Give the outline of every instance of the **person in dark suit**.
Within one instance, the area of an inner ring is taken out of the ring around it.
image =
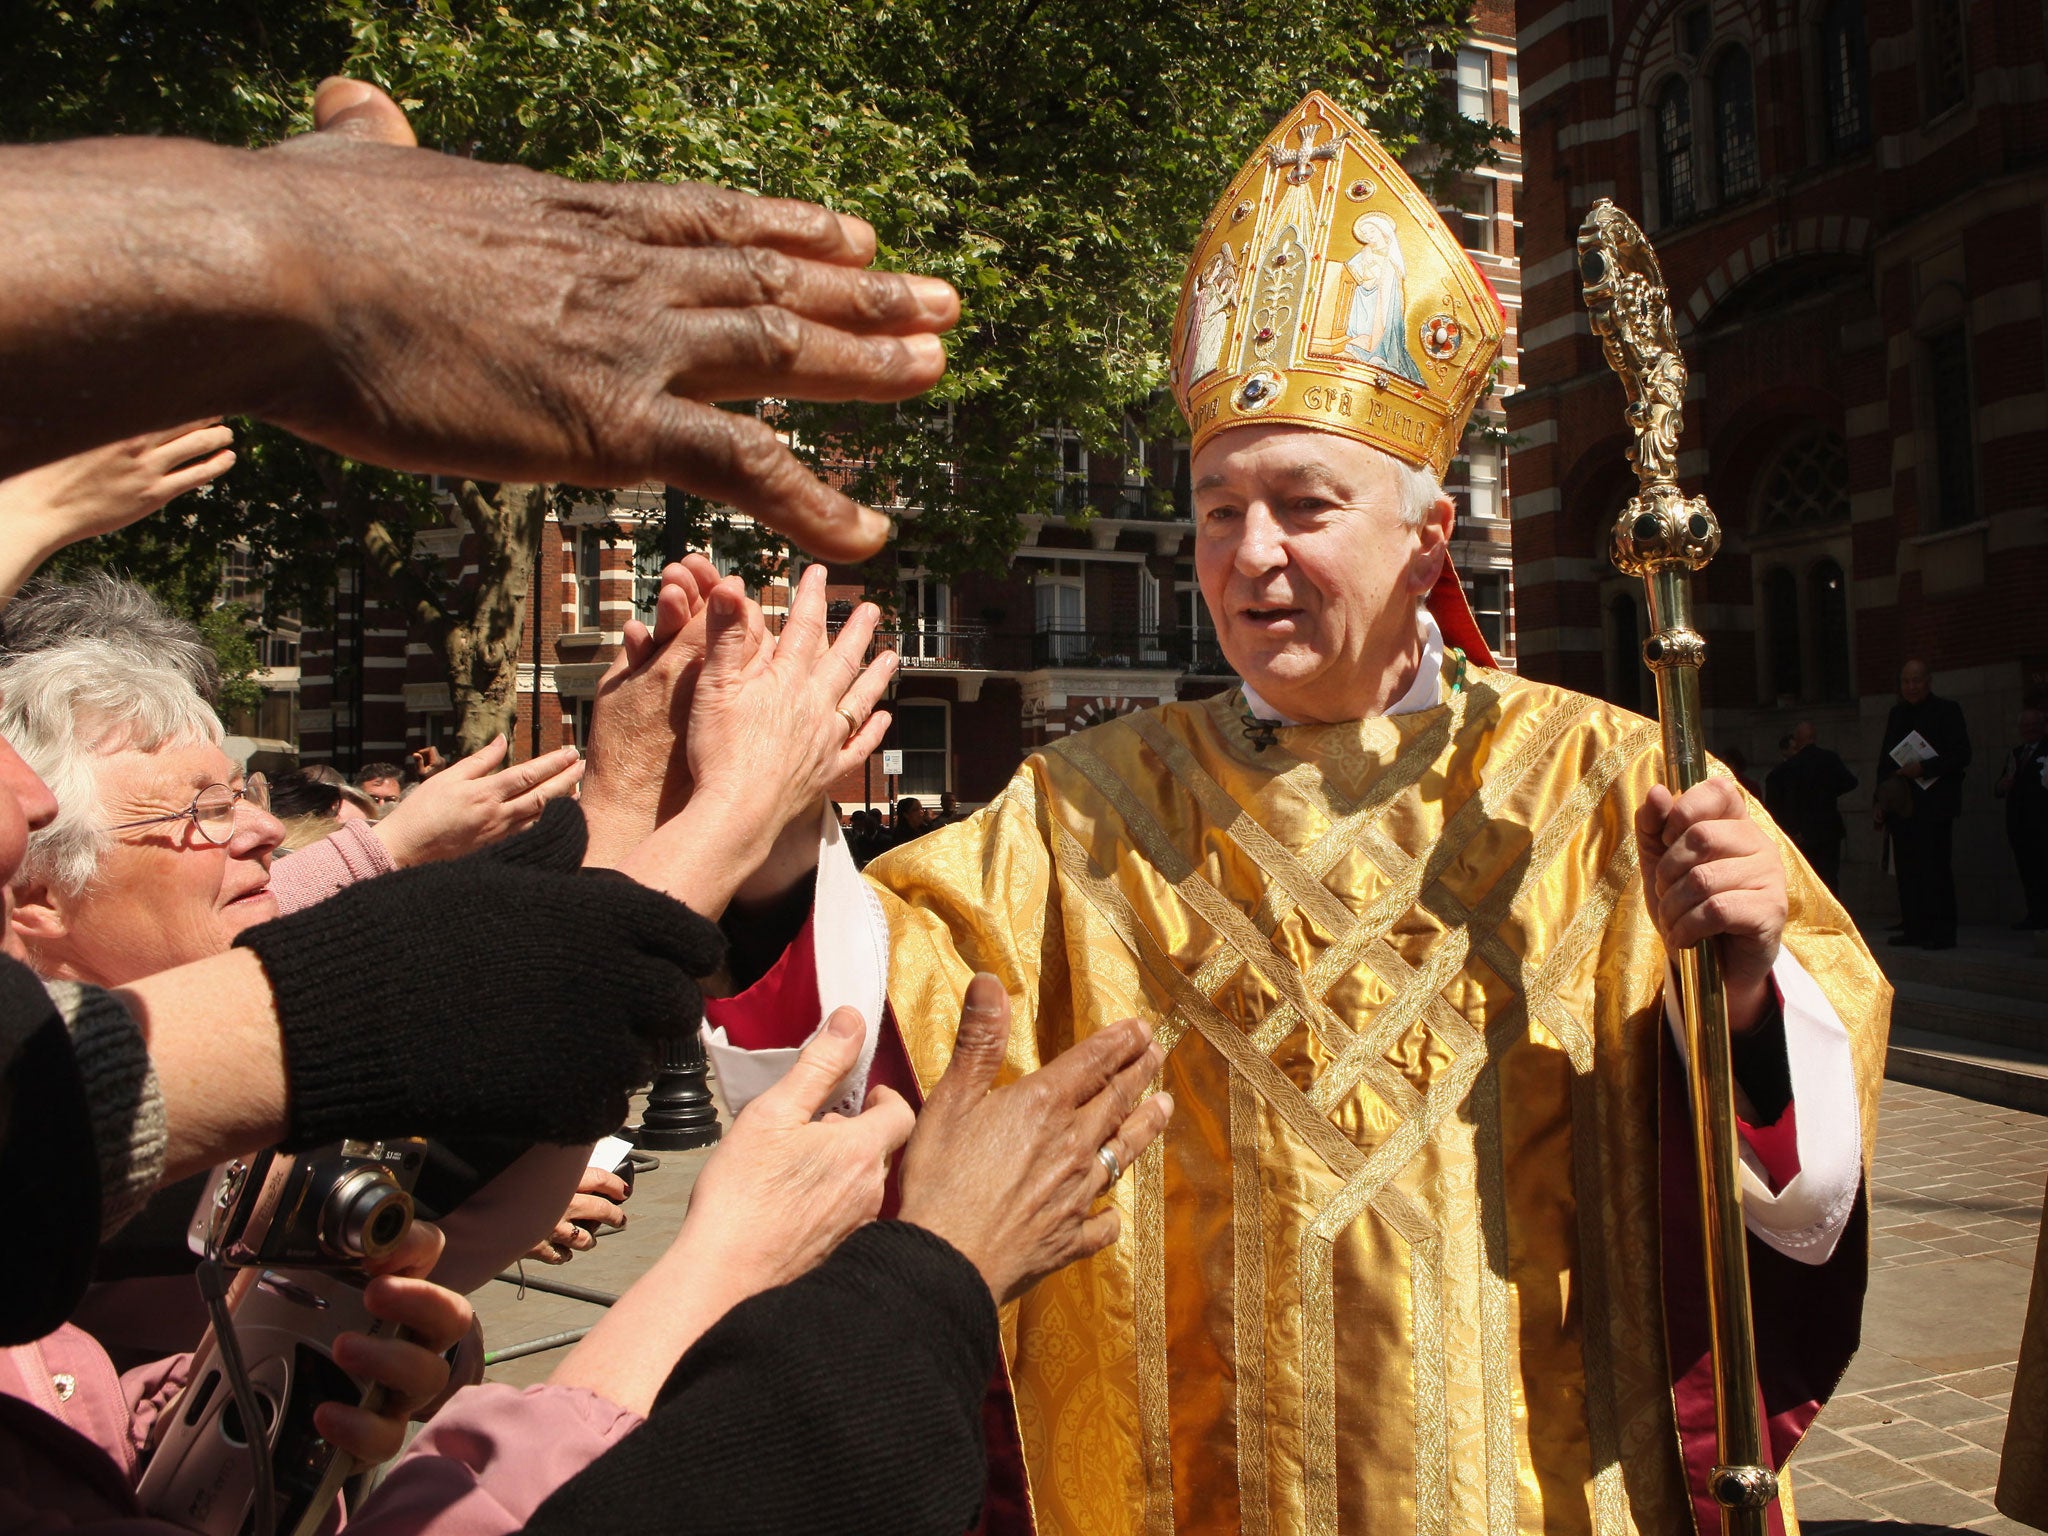
[[[1859,782],[1838,754],[1817,745],[1817,733],[1811,721],[1801,721],[1791,735],[1789,753],[1766,777],[1763,799],[1768,810],[1832,893],[1838,893],[1841,852],[1847,830],[1838,806],[1839,797],[1854,790]]]
[[[2031,706],[2021,712],[2018,722],[2020,741],[2010,753],[1995,793],[2005,801],[2007,836],[2017,864],[2026,899],[2026,913],[2015,929],[2048,929],[2048,784],[2044,784],[2044,768],[2048,768],[2048,715]]]
[[[1961,807],[1961,783],[1972,754],[1963,712],[1956,702],[1933,695],[1926,663],[1914,658],[1906,662],[1900,672],[1899,699],[1888,716],[1877,766],[1877,820],[1891,838],[1904,928],[1890,943],[1932,949],[1953,948],[1956,942],[1957,906],[1952,860],[1953,826]],[[1901,763],[1891,754],[1915,731],[1932,750],[1933,756]]]

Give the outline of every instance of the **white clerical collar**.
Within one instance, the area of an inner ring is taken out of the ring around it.
[[[1442,672],[1445,649],[1441,630],[1427,606],[1418,606],[1419,626],[1423,642],[1423,655],[1415,676],[1404,696],[1382,713],[1389,716],[1412,713],[1436,707],[1441,700]],[[1283,727],[1300,724],[1271,707],[1247,681],[1242,687],[1249,713],[1262,719],[1274,720]]]

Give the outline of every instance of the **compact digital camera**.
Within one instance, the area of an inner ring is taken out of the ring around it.
[[[373,1141],[348,1140],[297,1156],[270,1150],[223,1166],[214,1187],[196,1211],[187,1237],[194,1252],[237,1267],[354,1269],[391,1251],[406,1234],[414,1217],[411,1193],[424,1161],[426,1143],[418,1138]]]
[[[391,1326],[369,1316],[362,1303],[359,1277],[342,1273],[253,1269],[236,1274],[228,1297],[233,1329],[261,1415],[275,1493],[276,1536],[319,1525],[347,1469],[314,1427],[313,1412],[322,1401],[362,1402],[365,1388],[332,1360],[333,1340],[343,1331],[389,1334]],[[235,1401],[215,1332],[210,1328],[195,1353],[186,1387],[160,1421],[158,1438],[138,1484],[139,1501],[151,1514],[206,1536],[240,1536],[249,1530],[254,1496],[249,1430]]]
[[[348,1467],[312,1426],[315,1408],[326,1401],[374,1404],[374,1393],[334,1363],[333,1340],[345,1330],[375,1336],[393,1331],[363,1308],[361,1266],[393,1250],[414,1220],[411,1191],[425,1160],[426,1142],[418,1139],[349,1140],[300,1155],[269,1152],[223,1166],[196,1210],[187,1235],[195,1253],[240,1269],[226,1295],[227,1312],[239,1355],[262,1417],[261,1442],[271,1464],[278,1536],[319,1527]],[[251,1431],[236,1403],[227,1359],[210,1327],[193,1358],[187,1386],[165,1414],[137,1490],[147,1511],[207,1536],[241,1536],[251,1519],[254,1496]]]

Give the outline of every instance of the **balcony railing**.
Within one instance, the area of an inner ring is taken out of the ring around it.
[[[943,625],[903,625],[878,631],[869,648],[870,658],[884,649],[895,649],[904,670],[974,670],[1017,672],[1049,668],[1158,669],[1228,677],[1233,672],[1209,632],[1194,638],[1178,629],[1139,629],[1101,626],[1059,627],[1036,631],[996,631],[972,622]],[[840,626],[836,621],[830,627],[835,636]]]
[[[1052,627],[1032,634],[1032,666],[1125,669],[1159,668],[1228,675],[1230,669],[1209,635],[1193,637],[1183,630],[1100,627]]]
[[[1086,509],[1099,516],[1138,520],[1165,521],[1184,520],[1191,516],[1186,496],[1169,488],[1156,506],[1153,487],[1135,484],[1093,483],[1072,480],[1057,486],[1051,511],[1058,516],[1075,515]]]

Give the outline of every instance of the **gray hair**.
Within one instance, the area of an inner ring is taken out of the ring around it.
[[[1412,528],[1421,526],[1428,518],[1435,505],[1445,494],[1439,480],[1428,468],[1411,465],[1388,454],[1397,472],[1400,498],[1400,510],[1403,523]]]
[[[127,750],[152,752],[171,745],[221,744],[222,724],[181,664],[154,659],[134,644],[88,633],[76,638],[55,637],[24,654],[0,656],[0,732],[51,790],[59,807],[52,823],[30,836],[17,884],[40,882],[74,897],[91,886],[111,838],[101,826],[97,763],[105,755]]]
[[[0,667],[31,653],[91,639],[122,647],[151,666],[180,673],[209,705],[219,705],[220,679],[216,656],[194,625],[170,612],[153,594],[139,584],[96,570],[66,582],[39,581],[12,601],[0,619]]]

